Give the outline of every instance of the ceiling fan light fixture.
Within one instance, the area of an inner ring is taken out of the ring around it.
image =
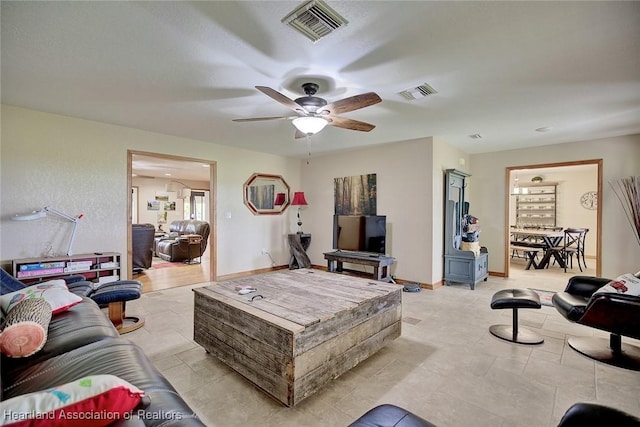
[[[317,133],[321,131],[329,122],[325,119],[320,117],[308,116],[298,117],[292,120],[292,124],[301,132],[308,135],[312,135]]]

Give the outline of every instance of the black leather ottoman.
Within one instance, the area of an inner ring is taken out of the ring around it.
[[[512,325],[492,325],[489,330],[496,337],[512,342],[523,344],[541,344],[544,340],[540,335],[530,330],[518,327],[518,309],[540,309],[541,307],[539,296],[536,292],[528,289],[505,289],[494,294],[491,303],[491,309],[513,309],[513,318]]]
[[[400,407],[389,404],[383,404],[370,410],[347,427],[435,427],[435,425]]]
[[[89,295],[99,306],[108,306],[108,310],[109,318],[112,322],[120,334],[124,334],[140,328],[144,325],[144,319],[140,316],[126,316],[126,301],[128,301],[140,298],[142,285],[139,281],[127,280],[121,280],[101,285],[100,285],[96,291]]]

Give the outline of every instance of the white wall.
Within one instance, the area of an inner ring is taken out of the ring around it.
[[[445,207],[444,203],[445,173],[446,169],[455,169],[469,173],[471,168],[470,159],[468,154],[438,139],[434,139],[433,148],[433,168],[432,177],[433,195],[430,201],[431,206],[432,230],[432,255],[431,259],[432,265],[432,271],[429,283],[436,284],[443,279],[444,271],[444,221]],[[473,178],[469,178],[468,191],[465,192],[466,200],[469,201],[468,193],[472,191],[471,183]],[[477,216],[474,212],[474,207],[470,205],[470,214]],[[480,243],[483,244],[482,237],[481,231],[480,239]]]
[[[308,204],[302,211],[303,231],[312,233],[312,240],[308,252],[312,263],[316,265],[327,265],[322,253],[332,251],[332,229],[334,209],[334,178],[372,173],[377,173],[377,214],[387,216],[386,252],[398,260],[391,270],[397,277],[408,280],[431,283],[431,204],[433,188],[431,183],[432,143],[430,138],[415,140],[322,156],[314,154],[307,165],[306,160],[301,161],[303,188]]]
[[[505,213],[505,168],[526,165],[546,164],[584,160],[603,159],[603,191],[598,200],[603,206],[602,225],[602,275],[606,277],[615,277],[620,274],[640,270],[640,247],[632,235],[632,229],[623,213],[622,208],[608,182],[622,177],[640,175],[640,135],[628,136],[598,140],[576,142],[525,149],[471,155],[474,192],[470,192],[470,201],[482,223],[482,244],[489,248],[489,269],[493,272],[505,272],[504,255]]]
[[[12,215],[50,206],[72,215],[85,213],[78,228],[75,253],[116,251],[122,253],[126,261],[127,187],[127,150],[150,152],[217,161],[217,219],[217,236],[218,276],[271,266],[271,260],[260,252],[263,247],[269,249],[277,264],[288,264],[289,253],[285,235],[296,228],[289,215],[254,216],[242,202],[243,184],[254,171],[282,175],[292,188],[300,188],[299,160],[243,150],[228,146],[166,135],[3,105],[1,114],[0,179],[1,198],[0,217],[0,261],[5,265],[10,259],[42,256],[45,243],[52,242],[55,254],[65,254],[70,225],[51,217],[39,221],[19,222],[9,220]]]
[[[309,205],[302,209],[304,230],[313,234],[309,253],[313,264],[324,265],[322,253],[332,248],[333,178],[370,173],[378,174],[378,213],[387,215],[389,223],[388,253],[398,259],[393,271],[399,278],[434,284],[442,277],[442,170],[455,167],[470,173],[468,195],[472,214],[481,220],[481,244],[488,247],[490,271],[504,273],[505,187],[505,167],[603,158],[604,189],[599,201],[603,204],[602,251],[603,275],[611,276],[640,269],[640,247],[632,236],[630,226],[608,183],[611,179],[640,174],[640,135],[474,155],[469,156],[439,141],[426,138],[325,156],[313,156],[309,162],[243,150],[227,146],[154,133],[3,105],[0,147],[0,261],[4,264],[14,258],[41,256],[46,242],[52,242],[56,254],[65,253],[70,224],[51,218],[28,222],[12,222],[9,217],[49,205],[70,214],[85,213],[78,229],[75,252],[114,251],[126,254],[127,189],[127,150],[145,151],[217,161],[217,217],[211,221],[217,224],[218,275],[222,275],[268,267],[272,261],[260,251],[268,248],[278,265],[287,264],[290,257],[285,235],[296,231],[295,208],[290,208],[282,215],[253,216],[242,201],[242,185],[253,172],[281,174],[294,191],[305,190]],[[465,166],[459,164],[459,158],[465,159]]]

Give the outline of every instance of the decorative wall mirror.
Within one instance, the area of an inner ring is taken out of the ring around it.
[[[255,173],[244,183],[243,190],[243,199],[244,203],[254,215],[282,214],[290,203],[290,188],[284,179],[279,175]]]

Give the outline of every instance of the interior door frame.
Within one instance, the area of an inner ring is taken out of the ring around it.
[[[600,200],[602,199],[603,182],[602,159],[587,160],[553,163],[512,166],[506,167],[505,172],[505,205],[504,238],[504,252],[505,278],[509,278],[510,260],[510,253],[509,249],[510,239],[509,227],[510,191],[510,178],[512,171],[516,170],[549,168],[558,167],[589,165],[597,165],[597,190]],[[596,234],[596,276],[600,277],[601,273],[602,251],[601,252],[602,229],[602,202],[597,203],[597,216],[596,221],[597,227]]]
[[[195,162],[209,165],[209,216],[210,230],[208,246],[210,251],[209,281],[215,281],[217,276],[217,191],[217,162],[209,160],[171,155],[149,152],[133,150],[127,150],[127,194],[131,195],[132,189],[132,160],[134,155],[141,155],[180,161]],[[128,269],[127,274],[129,279],[133,277],[132,266],[132,203],[130,195],[127,199],[127,261]]]

